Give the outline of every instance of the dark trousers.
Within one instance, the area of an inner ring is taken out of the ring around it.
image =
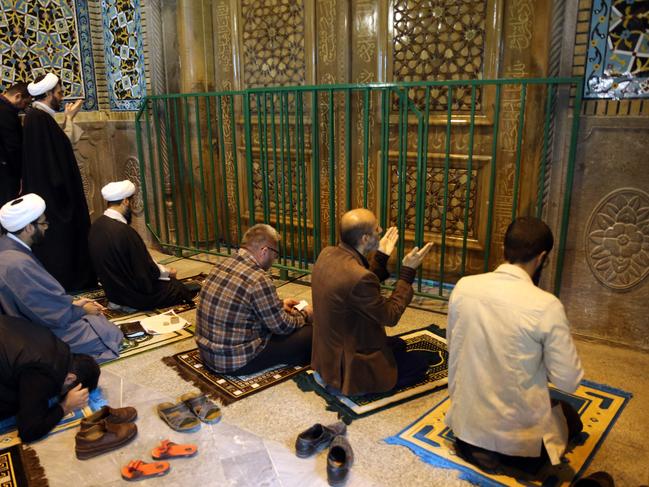
[[[311,360],[312,329],[312,325],[306,325],[287,335],[273,335],[265,348],[254,358],[249,363],[233,372],[229,373],[232,375],[249,375],[277,365],[284,364],[295,366],[307,365]]]
[[[549,457],[543,445],[540,457],[523,457],[506,455],[481,448],[465,442],[457,438],[455,442],[456,453],[464,460],[477,466],[488,473],[495,473],[499,472],[516,477],[520,473],[532,476],[538,472],[543,466],[549,462]],[[577,411],[569,404],[563,401],[553,401],[552,406],[559,404],[567,421],[569,442],[575,440],[582,430],[583,425]]]
[[[392,351],[396,360],[398,372],[397,382],[394,388],[396,390],[411,386],[424,380],[431,360],[433,358],[429,352],[421,351],[407,351],[407,344],[403,339],[396,337],[387,337],[387,344]]]

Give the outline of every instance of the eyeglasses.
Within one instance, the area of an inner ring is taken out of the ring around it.
[[[264,248],[272,250],[278,257],[280,254],[279,250],[276,249],[272,247],[268,246],[264,247]]]

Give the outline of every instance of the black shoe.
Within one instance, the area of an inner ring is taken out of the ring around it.
[[[614,487],[615,483],[611,475],[606,472],[602,471],[598,471],[586,477],[580,479],[573,484],[573,486],[578,487]]]
[[[342,485],[346,481],[349,471],[353,464],[354,457],[352,449],[347,439],[343,436],[336,436],[332,442],[327,458],[327,477],[329,485],[334,486]]]
[[[498,454],[467,443],[457,438],[455,439],[455,451],[457,455],[465,461],[478,467],[485,472],[489,474],[494,474],[498,473],[498,468],[500,464]]]
[[[301,458],[306,458],[322,450],[330,445],[335,436],[340,435],[344,435],[346,431],[345,423],[339,422],[331,425],[325,426],[318,423],[298,435],[295,446],[296,450],[296,455]]]

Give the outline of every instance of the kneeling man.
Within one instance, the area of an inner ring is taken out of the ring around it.
[[[505,262],[493,272],[460,279],[450,297],[447,333],[449,352],[449,391],[451,402],[445,421],[456,437],[456,451],[463,458],[489,472],[506,471],[509,466],[532,475],[548,460],[554,465],[559,464],[569,439],[580,433],[582,425],[576,412],[567,403],[551,401],[548,386],[550,380],[557,388],[570,393],[575,391],[583,375],[582,367],[571,336],[568,322],[561,302],[553,295],[538,288],[540,273],[553,246],[552,232],[546,224],[537,218],[523,217],[512,222],[506,232],[504,246]]]
[[[384,326],[395,326],[413,297],[412,283],[417,269],[433,245],[428,243],[420,250],[416,247],[404,257],[400,274],[390,298],[382,297],[380,285],[389,275],[386,265],[398,239],[398,230],[394,227],[388,229],[384,237],[379,241],[381,229],[374,214],[366,209],[356,209],[343,214],[340,224],[340,244],[336,247],[327,247],[321,252],[313,269],[312,282],[314,317],[315,322],[311,366],[317,371],[328,386],[347,395],[385,392],[417,383],[424,378],[430,361],[427,352],[406,352],[406,342],[397,337],[387,337]],[[373,253],[369,262],[367,256]]]
[[[49,329],[20,318],[0,316],[0,403],[0,419],[16,415],[17,425],[20,438],[25,442],[34,441],[44,436],[55,427],[64,416],[87,405],[89,393],[97,387],[100,370],[94,359],[88,355],[72,354],[67,344],[60,340]],[[51,403],[55,397],[60,397],[60,401]]]
[[[135,185],[129,180],[109,183],[102,188],[102,196],[108,203],[108,208],[92,225],[89,235],[89,249],[94,268],[111,304],[144,310],[168,307],[191,301],[201,287],[189,288],[175,278],[175,270],[155,263],[149,253],[140,235],[130,225],[132,213],[132,198],[136,190]]]
[[[0,311],[4,314],[17,317],[23,317],[34,323],[50,328],[54,334],[69,345],[73,353],[81,353],[91,355],[99,362],[117,358],[123,335],[119,328],[101,315],[103,307],[88,299],[76,299],[66,294],[60,283],[49,273],[32,253],[31,246],[42,241],[49,224],[45,215],[45,201],[36,194],[31,193],[6,203],[0,210],[0,223],[9,233],[0,237]]]
[[[278,248],[280,237],[274,228],[265,224],[257,224],[250,228],[244,235],[241,249],[235,255],[216,265],[207,278],[203,287],[197,312],[196,341],[203,361],[211,369],[217,372],[238,375],[252,374],[279,364],[304,365],[309,362],[311,351],[312,327],[312,310],[310,305],[299,311],[293,307],[299,302],[292,299],[280,300],[268,271],[279,252]]]

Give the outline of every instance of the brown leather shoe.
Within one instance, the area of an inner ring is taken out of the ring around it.
[[[132,423],[118,424],[109,423],[102,419],[100,422],[78,432],[75,438],[75,452],[78,459],[83,460],[114,450],[130,442],[137,435],[137,429],[136,425]]]
[[[113,408],[109,406],[104,406],[91,415],[81,420],[80,426],[82,430],[86,429],[104,420],[108,423],[119,424],[130,423],[135,421],[137,417],[137,411],[134,407]]]

